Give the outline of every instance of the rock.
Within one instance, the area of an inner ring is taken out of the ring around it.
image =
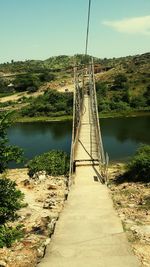
[[[131,224],[132,224],[133,226],[134,222],[135,221],[128,219],[124,221],[126,222],[124,223]]]
[[[48,190],[57,190],[57,186],[54,184],[49,184],[47,187]]]
[[[43,242],[45,243],[41,243],[43,244],[37,249],[37,254],[38,258],[43,258],[45,254],[46,247],[50,242],[50,240],[52,239],[48,238]]]
[[[30,180],[29,179],[25,179],[23,182],[24,187],[25,186],[29,186],[30,184]]]
[[[1,260],[0,261],[0,267],[4,267],[7,266],[6,262],[5,262]]]
[[[51,239],[49,238],[47,238],[44,243],[45,247],[46,246],[50,243]]]
[[[141,229],[144,234],[146,234],[150,235],[150,225],[144,225],[139,227],[141,228]]]
[[[49,224],[48,225],[49,234],[51,235],[54,231],[56,222],[56,218],[53,218]]]
[[[38,172],[33,175],[33,179],[40,181],[42,181],[46,179],[47,179],[46,171],[40,171]]]
[[[133,208],[135,207],[135,204],[128,204],[128,207]]]

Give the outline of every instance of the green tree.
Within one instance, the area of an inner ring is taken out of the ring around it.
[[[128,82],[126,75],[121,73],[119,74],[117,74],[114,79],[114,82],[112,88],[113,90],[128,89],[126,88],[127,84],[127,80]]]
[[[23,150],[17,147],[18,146],[13,146],[8,144],[7,130],[8,128],[11,124],[10,115],[12,113],[9,113],[1,115],[0,120],[0,173],[1,173],[8,167],[8,163],[11,161],[16,161],[18,164],[23,158]]]

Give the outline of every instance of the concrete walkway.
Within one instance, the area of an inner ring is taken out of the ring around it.
[[[122,224],[113,207],[112,201],[109,194],[108,188],[97,181],[97,174],[92,166],[85,166],[83,167],[77,167],[76,173],[75,182],[70,191],[68,200],[58,222],[57,222],[55,231],[50,244],[47,249],[45,257],[39,265],[39,267],[138,267],[139,265],[136,258],[133,254],[122,227]]]
[[[96,132],[95,126],[91,112],[90,100],[90,96],[86,95],[84,96],[83,105],[83,113],[81,119],[81,125],[80,127],[79,136],[76,149],[75,158],[76,162],[76,166],[80,165],[84,165],[84,163],[91,165],[92,161],[93,160],[98,163],[98,149],[96,141]]]

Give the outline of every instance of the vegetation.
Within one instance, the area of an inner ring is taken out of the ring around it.
[[[23,199],[23,195],[20,190],[16,189],[16,183],[6,178],[0,178],[0,225],[2,225],[6,224],[6,222],[10,221],[14,221],[17,217],[16,211],[20,209],[22,206],[21,202]]]
[[[18,164],[23,158],[23,150],[17,147],[18,146],[13,146],[8,144],[7,130],[8,128],[11,124],[10,117],[10,113],[5,114],[7,115],[2,114],[4,115],[1,114],[0,119],[0,173],[1,173],[8,167],[8,163],[11,161],[16,161]]]
[[[5,246],[9,248],[10,247],[11,247],[13,243],[17,240],[19,240],[24,236],[22,228],[22,225],[19,225],[15,227],[11,227],[10,225],[10,227],[3,225],[1,226],[0,227],[0,248],[6,247]]]
[[[150,182],[150,145],[142,145],[137,151],[135,155],[131,161],[127,166],[128,171],[127,171],[130,178],[135,181]]]
[[[17,227],[8,226],[8,223],[17,219],[18,217],[16,212],[22,207],[23,207],[22,201],[24,196],[21,192],[20,190],[16,189],[16,183],[6,178],[0,178],[0,248],[4,247],[5,246],[10,247],[14,241],[20,239],[23,235],[22,227],[21,225],[15,226]]]
[[[122,111],[141,110],[149,110],[150,99],[149,86],[146,87],[143,92],[141,92],[135,96],[134,95],[130,87],[129,81],[127,75],[121,73],[114,76],[114,80],[108,83],[107,81],[103,82],[99,81],[96,83],[99,111],[105,113],[105,112],[116,111]]]
[[[102,59],[94,58],[94,62],[98,66],[99,70],[102,70],[101,74],[97,74],[96,81],[99,111],[101,115],[117,113],[117,114],[121,114],[144,111],[149,111],[150,101],[150,77],[149,73],[150,63],[150,53],[144,53],[146,54],[119,58],[108,59],[106,58]],[[75,55],[74,57],[63,55],[56,57],[52,57],[44,61],[40,61],[29,60],[22,62],[16,62],[12,61],[11,63],[0,64],[0,72],[14,74],[9,79],[4,77],[0,79],[0,92],[5,95],[10,93],[7,87],[8,81],[14,83],[14,90],[18,92],[26,90],[31,94],[39,89],[45,83],[55,80],[63,82],[63,79],[67,79],[73,76],[73,68],[75,60],[78,65],[89,63],[90,56],[80,55]],[[25,100],[19,103],[28,103],[28,106],[22,108],[20,115],[22,117],[31,117],[35,118],[44,116],[57,117],[70,115],[72,111],[72,96],[68,94],[60,94],[48,91],[42,96],[32,99]],[[7,108],[8,104],[1,103],[1,108]],[[56,101],[51,101],[52,98],[54,100],[55,95]],[[16,107],[17,110],[19,108],[15,103]]]
[[[61,116],[68,115],[72,114],[73,98],[73,94],[71,93],[60,93],[54,90],[49,90],[44,93],[44,95],[43,95],[31,100],[30,104],[22,109],[21,112],[21,116],[33,117],[44,116]]]
[[[118,184],[125,182],[134,182],[149,183],[150,181],[150,145],[141,145],[138,149],[135,154],[131,159],[129,163],[126,164],[126,170],[124,174],[117,177],[115,182]]]
[[[33,177],[34,174],[39,171],[46,171],[47,174],[55,176],[60,175],[65,175],[68,173],[69,169],[69,157],[65,152],[61,151],[56,151],[52,150],[39,156],[37,156],[33,159],[28,162],[27,166],[29,170],[28,174],[29,174],[30,177]]]
[[[16,212],[22,207],[23,193],[22,195],[21,191],[16,188],[16,183],[6,178],[1,176],[0,179],[0,248],[4,246],[10,247],[14,241],[22,237],[23,233],[21,229],[21,226],[19,225],[13,228],[13,227],[8,225],[9,222],[16,220],[18,216]],[[15,146],[8,145],[7,129],[10,125],[10,120],[9,118],[10,114],[2,115],[1,113],[0,120],[0,173],[4,172],[4,171],[7,167],[9,162],[13,160],[20,161],[22,158],[22,150]]]

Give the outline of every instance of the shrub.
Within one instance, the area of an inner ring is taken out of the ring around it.
[[[127,89],[127,80],[128,82],[126,75],[121,73],[119,74],[118,74],[115,76],[113,86],[110,88],[113,90]]]
[[[2,114],[0,117],[0,173],[2,173],[7,167],[9,162],[14,160],[15,161],[18,163],[23,160],[23,150],[17,147],[18,146],[13,146],[8,144],[7,130],[11,123],[9,116],[12,114],[10,113],[6,113],[8,114]]]
[[[131,161],[127,166],[128,172],[129,177],[136,181],[149,182],[150,182],[150,145],[142,145],[137,151],[135,155]]]
[[[16,189],[16,184],[15,182],[10,180],[11,179],[4,178],[0,178],[0,225],[2,225],[6,223],[8,221],[14,221],[17,217],[16,211],[18,211],[23,205],[22,206],[22,201],[24,196],[22,192],[20,190]]]
[[[22,228],[22,225],[17,225],[19,226],[12,228],[14,227],[7,227],[3,225],[4,226],[0,226],[0,248],[3,248],[4,246],[8,247],[8,248],[12,246],[12,245],[16,240],[20,240],[24,235]]]
[[[16,184],[15,182],[10,180],[11,179],[3,178],[4,177],[0,178],[0,248],[5,247],[3,246],[10,247],[14,241],[19,239],[23,236],[22,225],[19,225],[15,227],[10,226],[6,226],[6,225],[9,221],[13,221],[18,218],[17,212],[20,208],[24,206],[22,202],[24,195],[20,190],[16,189]]]
[[[66,153],[62,151],[57,151],[53,150],[38,156],[37,156],[28,162],[27,166],[29,170],[29,172],[28,173],[31,178],[36,172],[41,171],[46,171],[47,174],[55,176],[60,175],[65,175],[68,173],[69,169],[69,157]]]
[[[34,117],[39,116],[48,116],[58,112],[60,113],[60,116],[63,112],[63,115],[70,114],[72,113],[73,99],[73,94],[71,93],[61,93],[54,90],[50,90],[43,93],[45,94],[34,99],[31,99],[30,104],[22,109],[21,111],[21,115],[24,116]]]

